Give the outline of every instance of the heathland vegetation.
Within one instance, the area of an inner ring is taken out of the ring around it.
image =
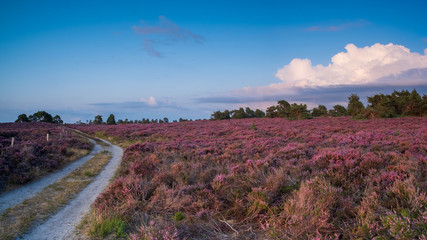
[[[426,164],[427,122],[426,117],[408,117],[355,121],[345,116],[333,118],[327,117],[291,121],[283,118],[243,119],[233,119],[222,121],[197,121],[163,124],[93,125],[73,125],[82,131],[109,139],[127,147],[117,177],[95,202],[93,212],[86,224],[88,235],[94,238],[102,237],[140,239],[371,239],[423,239],[426,235],[425,213],[427,209],[427,168]]]
[[[349,96],[347,106],[336,105],[328,110],[323,104],[309,111],[305,104],[292,103],[282,100],[264,111],[257,109],[244,108],[213,112],[211,120],[191,121],[184,119],[171,122],[167,119],[117,120],[111,113],[105,123],[100,114],[86,124],[67,125],[91,135],[107,139],[125,148],[121,165],[115,179],[96,200],[91,213],[82,224],[82,228],[90,238],[129,239],[386,239],[422,239],[426,238],[427,184],[427,96],[405,90],[388,94],[378,94],[368,98],[366,107],[355,93]],[[66,126],[46,123],[54,120],[41,111],[29,116],[19,115],[17,122],[34,122],[0,124],[0,177],[1,189],[11,183],[24,183],[62,165],[79,150],[89,151],[91,144],[67,131]]]
[[[35,123],[4,123],[0,124],[0,191],[4,190],[9,186],[17,184],[24,184],[49,172],[59,168],[76,159],[89,153],[92,146],[86,139],[73,133],[73,131],[61,125],[40,122]]]

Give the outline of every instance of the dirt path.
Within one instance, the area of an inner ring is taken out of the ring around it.
[[[95,181],[90,184],[82,191],[65,207],[58,212],[58,213],[51,217],[45,222],[31,231],[31,232],[20,237],[19,239],[45,240],[56,239],[66,239],[73,231],[76,226],[84,215],[89,209],[91,205],[99,194],[104,190],[113,176],[120,163],[124,151],[119,147],[108,142],[108,141],[102,140],[110,146],[105,149],[113,154],[109,163],[105,167],[103,171],[96,177]]]
[[[54,183],[71,172],[79,167],[98,153],[102,151],[103,147],[96,143],[94,140],[88,139],[88,140],[95,145],[89,155],[86,156],[71,163],[62,169],[48,175],[38,180],[8,192],[2,193],[0,196],[0,214],[6,209],[18,204],[34,196],[38,192],[42,189],[53,183]]]

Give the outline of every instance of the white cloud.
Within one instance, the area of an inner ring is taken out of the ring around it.
[[[426,50],[423,55],[411,51],[406,47],[399,45],[390,44],[384,45],[378,43],[370,46],[359,48],[353,44],[348,44],[345,48],[347,52],[341,52],[333,56],[330,64],[326,66],[320,65],[313,66],[309,59],[303,59],[295,58],[289,64],[278,70],[275,76],[282,80],[282,83],[269,85],[270,89],[297,87],[312,87],[340,85],[366,85],[379,83],[398,86],[410,84],[427,84],[427,76],[425,75],[413,80],[409,79],[405,80],[397,76],[411,70],[418,69],[427,68],[427,61]]]
[[[150,98],[141,98],[140,101],[147,104],[147,105],[152,106],[157,106],[158,104],[157,100],[153,97],[148,97]]]

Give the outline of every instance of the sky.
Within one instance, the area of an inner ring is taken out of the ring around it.
[[[366,105],[366,97],[379,93],[389,94],[394,90],[415,89],[422,95],[427,93],[427,1],[253,1],[249,0],[235,1],[68,1],[0,1],[0,122],[12,122],[22,113],[29,115],[40,110],[60,115],[65,122],[87,121],[100,113],[105,120],[111,112],[117,119],[168,118],[208,119],[213,111],[246,107],[265,109],[281,100],[307,104],[310,109],[322,103],[329,108],[336,104],[347,105],[349,94],[356,93]]]

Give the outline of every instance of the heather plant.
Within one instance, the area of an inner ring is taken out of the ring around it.
[[[178,240],[178,233],[176,229],[172,226],[162,226],[160,229],[153,220],[148,226],[143,225],[139,228],[138,233],[132,234],[128,237],[132,240]]]
[[[23,184],[65,165],[71,160],[88,153],[92,146],[87,140],[72,133],[73,131],[60,125],[45,123],[29,123],[6,123],[0,124],[0,191],[4,190],[7,186],[18,184]]]
[[[303,239],[314,238],[316,234],[320,234],[323,236],[331,236],[337,232],[339,224],[337,224],[335,217],[337,208],[338,210],[342,200],[341,194],[342,190],[331,185],[326,179],[319,177],[314,178],[302,183],[300,188],[292,194],[294,195],[284,203],[283,210],[280,214],[277,220],[278,222],[277,226],[282,232],[283,236],[293,239]]]
[[[365,121],[354,121],[346,117],[290,121],[282,118],[246,119],[231,119],[223,121],[199,121],[163,124],[91,125],[76,125],[80,130],[93,134],[99,134],[127,145],[117,178],[95,202],[95,213],[121,217],[127,224],[126,232],[132,237],[163,236],[161,230],[171,227],[168,235],[176,234],[176,239],[323,239],[422,238],[425,233],[425,221],[426,167],[427,123],[425,118],[374,119]],[[178,222],[178,213],[186,217]],[[151,224],[141,215],[155,221]],[[250,129],[253,123],[258,130]],[[287,105],[283,102],[284,112]]]

